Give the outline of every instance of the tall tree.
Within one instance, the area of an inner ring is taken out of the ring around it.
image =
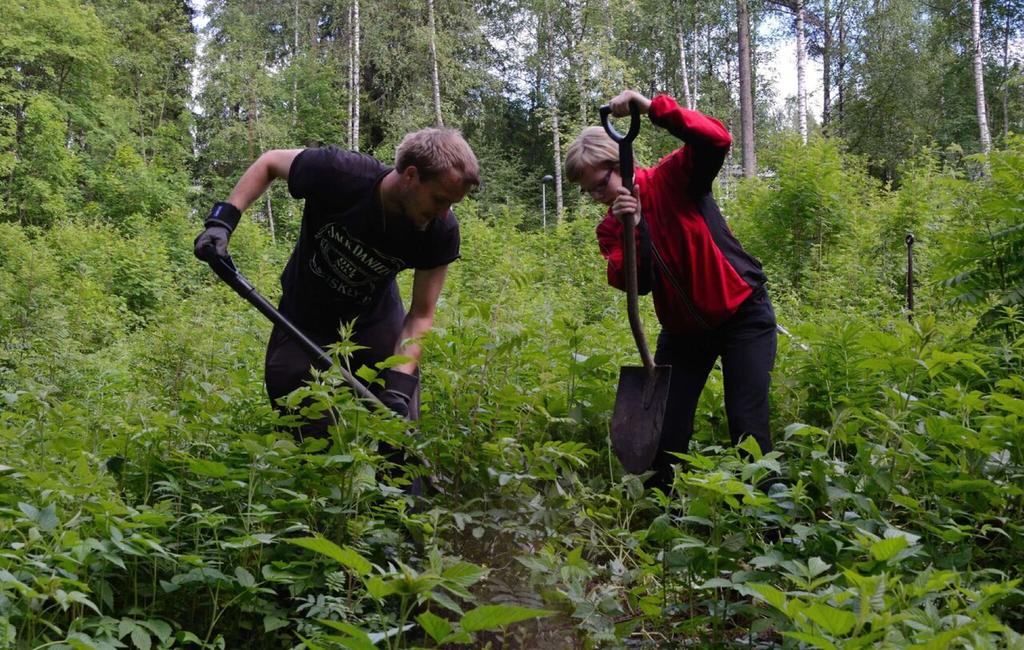
[[[974,67],[976,106],[982,152],[988,154],[991,149],[991,139],[989,131],[984,84],[984,65],[981,36],[981,0],[972,0],[972,44]]]
[[[361,81],[362,77],[360,51],[361,32],[360,21],[360,0],[352,0],[351,38],[352,44],[351,48],[352,56],[350,93],[353,103],[351,116],[350,147],[353,151],[359,151],[360,145],[360,121]]]
[[[436,42],[436,30],[433,0],[427,0],[428,9],[429,37],[430,54],[432,73],[433,102],[435,115],[435,124],[439,127],[443,126],[443,118],[441,108],[441,101]]]
[[[756,159],[754,137],[754,113],[751,62],[750,16],[747,0],[737,0],[737,21],[739,90],[740,98],[740,115],[742,138],[742,149],[743,171],[744,177],[751,178],[756,175]]]
[[[679,55],[679,75],[681,79],[686,107],[692,110],[695,108],[695,103],[694,98],[691,92],[689,80],[689,72],[687,63],[686,50],[687,45],[682,20],[677,21],[677,39]]]
[[[798,126],[802,142],[806,145],[808,138],[807,115],[807,94],[805,74],[806,62],[806,51],[804,17],[804,0],[797,0],[796,23],[797,90]]]

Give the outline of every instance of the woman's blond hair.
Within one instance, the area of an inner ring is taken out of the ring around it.
[[[591,126],[585,128],[569,147],[566,157],[565,165],[566,175],[569,181],[573,183],[578,183],[587,167],[600,168],[610,168],[618,166],[618,146],[607,134],[601,126]]]

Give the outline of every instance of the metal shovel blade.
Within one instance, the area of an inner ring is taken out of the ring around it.
[[[658,451],[668,397],[671,374],[671,366],[656,366],[649,372],[645,367],[621,367],[619,381],[611,424],[611,441],[614,452],[627,471],[634,474],[641,473],[649,469]]]

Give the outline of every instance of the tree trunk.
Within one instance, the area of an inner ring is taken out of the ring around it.
[[[554,168],[556,203],[556,222],[561,223],[563,219],[563,193],[561,167],[560,127],[559,124],[559,112],[556,95],[552,93],[551,101],[552,121],[552,130],[554,157]]]
[[[692,37],[691,42],[691,59],[690,57],[692,72],[692,91],[694,103],[693,108],[695,111],[700,104],[701,90],[700,80],[699,49],[700,32],[695,16],[692,26],[691,33]]]
[[[1003,66],[1002,95],[1003,128],[1002,130],[1004,144],[1009,134],[1008,126],[1009,118],[1008,106],[1009,84],[1009,39],[1011,28],[1010,12],[1008,9],[1005,20],[1004,31]]]
[[[830,0],[823,0],[822,11],[822,59],[823,71],[822,88],[823,92],[822,109],[822,126],[824,131],[831,121],[831,92],[832,38],[830,23]]]
[[[693,110],[695,106],[688,78],[688,70],[686,54],[686,45],[682,25],[680,24],[677,31],[677,36],[679,49],[680,67],[680,75],[681,75],[686,108]]]
[[[982,152],[988,154],[991,149],[991,140],[988,126],[984,88],[982,46],[981,48],[980,15],[981,11],[980,0],[972,0],[972,36],[974,55],[974,67],[977,113],[979,125]]]
[[[360,137],[360,96],[361,92],[360,55],[360,29],[359,0],[353,0],[353,13],[352,34],[353,40],[352,55],[353,59],[352,72],[352,96],[353,102],[352,125],[352,138],[351,147],[353,151],[359,151]]]
[[[558,100],[558,68],[555,49],[553,45],[553,33],[554,28],[551,10],[545,1],[544,31],[542,43],[544,48],[543,59],[546,63],[548,79],[547,99],[551,122],[554,164],[554,173],[556,208],[556,221],[561,224],[563,217],[563,199],[561,165],[560,126]]]
[[[299,31],[299,17],[298,0],[294,0],[294,19],[293,42],[292,62],[294,62],[298,55]],[[292,92],[292,127],[295,128],[297,121],[297,82],[298,78],[297,71],[293,69],[292,72],[293,77]]]
[[[354,139],[354,124],[353,120],[355,83],[354,82],[354,63],[353,50],[354,44],[353,33],[353,10],[351,5],[349,9],[347,37],[348,47],[348,143],[350,149],[353,147]]]
[[[836,77],[837,99],[835,116],[841,127],[844,116],[846,81],[846,62],[847,58],[846,43],[846,0],[840,0],[836,17],[838,36],[837,71]]]
[[[573,54],[573,67],[575,71],[576,86],[580,115],[580,128],[584,127],[590,123],[586,90],[588,85],[588,79],[586,63],[583,59],[583,44],[586,38],[585,9],[585,4],[581,4],[577,7],[573,7],[573,28],[576,39],[575,46],[572,50]]]
[[[756,159],[754,145],[754,124],[751,67],[750,38],[750,20],[747,0],[737,0],[738,44],[740,100],[743,170],[744,177],[751,178],[756,175]]]
[[[434,9],[434,0],[427,0],[428,8],[428,16],[430,35],[430,52],[432,67],[433,98],[435,115],[435,122],[437,127],[444,127],[441,107],[441,101],[438,63],[436,45],[436,29]]]
[[[803,144],[807,144],[808,139],[807,124],[807,99],[805,74],[806,60],[806,50],[804,16],[804,0],[797,0],[796,30],[797,34],[797,66],[798,122],[800,134]]]
[[[268,228],[273,242],[276,242],[276,234],[274,221],[270,187],[264,192],[266,207]],[[265,145],[262,131],[259,124],[259,109],[255,109],[255,126],[260,150],[265,152]]]

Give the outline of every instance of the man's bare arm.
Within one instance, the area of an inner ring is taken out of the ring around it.
[[[287,179],[292,162],[302,149],[278,149],[265,152],[249,167],[239,180],[226,201],[243,212],[266,191],[274,180],[280,178]]]
[[[412,374],[418,365],[421,354],[421,348],[417,341],[420,337],[431,329],[434,319],[438,299],[446,277],[447,265],[432,269],[415,271],[410,309],[406,316],[400,337],[396,345],[395,354],[411,357],[412,361],[395,367],[395,370]]]

